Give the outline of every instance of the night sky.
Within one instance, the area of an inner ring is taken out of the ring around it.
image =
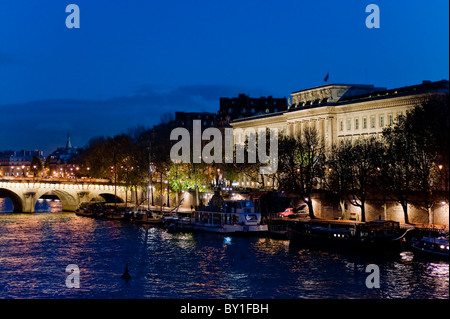
[[[93,137],[119,135],[138,125],[149,127],[159,123],[162,114],[177,111],[218,111],[220,97],[233,97],[242,92],[253,97],[265,96],[287,97],[294,91],[325,84],[324,79],[329,72],[329,83],[360,83],[392,88],[449,78],[449,4],[447,0],[419,1],[344,0],[340,1],[264,0],[132,0],[124,1],[78,0],[63,1],[59,0],[0,0],[0,150],[40,149],[47,154],[64,144],[70,131],[73,146],[82,147]],[[64,11],[71,2],[80,7],[80,29],[67,29],[65,22],[68,14]],[[366,5],[376,3],[380,9],[380,29],[366,28]]]

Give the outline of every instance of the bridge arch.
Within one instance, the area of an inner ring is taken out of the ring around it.
[[[65,211],[75,211],[78,206],[78,201],[72,195],[65,191],[61,190],[57,190],[53,189],[54,190],[43,189],[43,190],[37,193],[35,197],[35,201],[34,205],[36,205],[36,203],[39,199],[40,198],[45,195],[53,195],[57,196],[60,200],[62,205],[62,210]]]
[[[46,196],[47,195],[52,195],[58,197],[58,198],[61,202],[63,212],[64,211],[71,211],[75,210],[78,206],[78,202],[72,195],[67,192],[59,190],[54,190],[43,189],[43,190],[37,193],[34,199],[33,210],[33,212],[36,207],[36,205],[41,198]]]
[[[19,180],[14,179],[14,181],[4,180],[0,180],[0,197],[5,197],[10,198],[14,208],[14,212],[22,212],[31,213],[35,211],[36,202],[44,195],[56,195],[60,200],[64,211],[75,211],[81,203],[88,201],[99,196],[103,198],[106,202],[114,203],[115,200],[118,203],[123,203],[127,195],[125,187],[121,186],[116,187],[109,185],[83,183],[75,184],[71,181],[70,183],[64,183],[57,181],[41,181]]]
[[[16,193],[10,190],[4,188],[0,188],[0,198],[4,197],[6,198],[10,198],[11,201],[13,205],[13,212],[18,213],[22,212],[24,207],[24,204],[20,196]]]
[[[58,212],[62,211],[62,202],[60,197],[55,194],[51,193],[53,192],[49,192],[45,194],[40,196],[36,201],[33,212],[44,212],[42,213]]]
[[[98,196],[103,198],[107,203],[114,203],[115,201],[115,197],[117,203],[125,203],[123,202],[125,201],[118,196],[113,195],[115,194],[107,193],[100,193]]]

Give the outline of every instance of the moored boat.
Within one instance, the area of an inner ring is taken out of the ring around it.
[[[449,260],[449,240],[448,236],[441,236],[437,237],[427,236],[421,236],[419,237],[413,237],[410,242],[410,246],[414,253],[425,257],[444,260]]]
[[[268,235],[273,238],[282,239],[288,239],[288,231],[287,233],[288,226],[291,221],[290,221],[278,219],[276,220],[270,220],[268,223]]]
[[[307,220],[290,223],[288,227],[288,236],[291,242],[328,248],[337,248],[361,250],[369,252],[378,251],[397,251],[400,247],[403,233],[398,222],[382,220],[378,220],[367,222],[355,222],[328,220]]]
[[[163,221],[162,220],[162,215],[156,212],[149,210],[137,210],[129,212],[131,213],[131,221],[137,224],[161,225],[162,225]]]
[[[261,222],[261,214],[255,211],[253,202],[249,200],[236,200],[234,201],[223,201],[222,207],[212,206],[206,206],[202,207],[190,214],[190,217],[180,218],[172,220],[171,228],[176,230],[197,231],[201,231],[228,234],[266,234],[268,230],[268,225]]]
[[[96,218],[103,212],[104,208],[104,204],[100,202],[84,202],[86,203],[81,203],[77,209],[75,210],[75,214],[78,216],[89,217]]]
[[[79,216],[90,217],[98,219],[102,219],[122,221],[128,221],[132,218],[128,208],[122,204],[117,204],[101,202],[87,202],[80,205],[74,213]]]

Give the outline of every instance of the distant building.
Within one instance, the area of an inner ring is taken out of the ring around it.
[[[211,127],[215,125],[216,114],[207,112],[175,112],[175,117],[169,120],[154,126],[152,129],[153,139],[158,142],[165,141],[168,143],[170,142],[170,135],[172,130],[179,127],[186,128],[190,132],[192,132],[193,124],[193,120],[200,120],[201,122],[202,128],[207,127]]]
[[[199,120],[201,124],[201,130],[212,127],[220,129],[222,131],[227,127],[231,127],[230,122],[236,119],[244,118],[250,116],[256,116],[266,114],[271,114],[287,110],[287,98],[273,98],[272,96],[266,97],[252,98],[244,94],[239,94],[238,97],[229,98],[225,97],[220,98],[220,105],[218,113],[204,112],[175,112],[175,117],[166,117],[162,123],[155,125],[152,129],[153,140],[158,141],[158,143],[167,145],[176,143],[176,141],[170,141],[170,135],[173,129],[178,128],[186,128],[192,135],[194,120]],[[202,145],[208,144],[209,140],[201,140]]]
[[[76,160],[79,153],[79,149],[73,147],[70,138],[70,134],[68,134],[65,147],[59,148],[48,156],[44,157],[43,151],[36,150],[30,151],[23,150],[21,151],[0,151],[0,177],[35,177],[31,165],[34,155],[42,161],[42,171],[39,176],[64,177],[69,177],[75,174],[78,166]]]
[[[212,127],[216,126],[216,114],[208,112],[176,112],[174,121],[175,127],[183,127],[191,131],[193,126],[193,120],[200,120],[203,128]]]
[[[287,102],[286,98],[273,98],[272,96],[266,97],[252,98],[244,94],[239,94],[238,97],[229,98],[227,97],[221,97],[219,110],[217,113],[205,112],[175,112],[175,118],[169,118],[152,128],[153,132],[158,138],[162,138],[168,140],[172,130],[179,127],[185,128],[192,133],[193,121],[200,119],[202,130],[209,127],[213,127],[221,129],[229,127],[232,120],[259,115],[279,112],[287,110]]]
[[[30,168],[33,157],[35,156],[43,162],[45,159],[43,155],[43,151],[36,150],[30,151],[22,150],[20,151],[0,151],[0,177],[4,177],[23,176],[27,176],[31,175],[31,170]]]
[[[239,94],[238,97],[228,98],[224,97],[220,98],[220,107],[218,112],[216,121],[218,126],[221,127],[229,126],[230,122],[237,119],[266,114],[278,113],[287,110],[287,102],[286,98],[274,98],[271,96],[267,97],[252,98],[244,94]]]
[[[46,165],[49,170],[48,175],[55,177],[69,177],[74,175],[76,171],[78,166],[76,162],[78,156],[81,150],[73,147],[71,143],[70,134],[68,134],[66,143],[66,147],[61,147],[56,150],[50,154],[46,160]]]
[[[50,164],[65,164],[69,163],[79,154],[79,150],[73,147],[71,143],[70,137],[69,133],[67,137],[66,145],[65,147],[61,147],[56,150],[49,155],[49,160],[48,160]]]

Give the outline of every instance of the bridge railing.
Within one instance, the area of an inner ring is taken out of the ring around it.
[[[1,176],[0,181],[5,182],[12,182],[19,183],[23,182],[44,183],[69,183],[78,184],[82,183],[97,184],[109,184],[113,185],[114,183],[109,179],[88,178],[82,177],[84,178],[70,178],[48,177],[19,177]]]

